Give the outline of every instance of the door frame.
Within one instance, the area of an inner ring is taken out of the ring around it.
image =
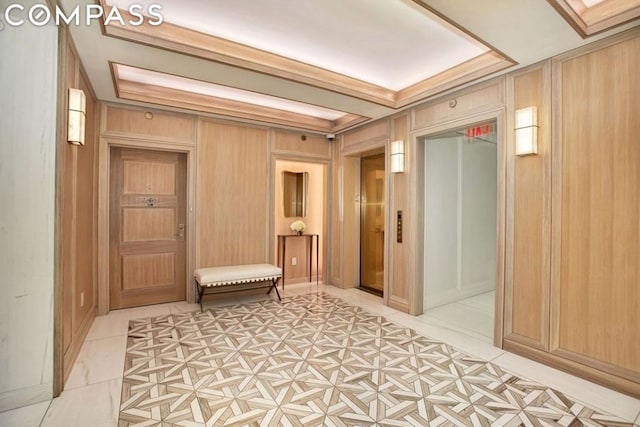
[[[97,299],[97,315],[105,315],[109,313],[110,298],[109,293],[109,217],[111,174],[110,154],[112,147],[130,148],[146,150],[175,152],[187,154],[186,202],[186,214],[187,232],[185,236],[186,258],[186,274],[185,281],[187,302],[195,302],[195,290],[193,284],[193,273],[195,266],[195,216],[196,150],[195,145],[186,145],[148,140],[129,139],[113,137],[101,137],[99,144],[98,189],[98,286]]]
[[[361,175],[360,161],[362,157],[378,154],[384,154],[385,158],[385,217],[384,222],[386,230],[395,230],[393,218],[390,211],[393,188],[390,167],[390,138],[386,137],[367,142],[366,147],[358,146],[341,150],[341,156],[357,160],[357,164],[345,164],[342,168],[351,168],[356,177],[357,199],[355,203],[357,210],[354,227],[343,228],[343,243],[350,240],[355,242],[357,257],[353,262],[357,277],[342,277],[344,284],[358,282],[353,285],[347,285],[346,287],[360,288],[360,235]],[[389,306],[391,295],[389,287],[392,275],[392,269],[391,232],[386,232],[384,238],[384,253],[383,296],[383,304]],[[343,209],[351,203],[346,200],[351,197],[345,189],[350,186],[343,182],[344,187],[342,196]],[[347,259],[343,257],[343,263],[348,263]]]
[[[424,192],[425,178],[424,170],[425,166],[425,146],[421,139],[444,132],[471,125],[480,122],[495,120],[497,135],[497,201],[496,212],[497,216],[496,227],[496,287],[493,344],[501,349],[504,327],[504,308],[506,253],[507,244],[506,237],[507,217],[506,213],[507,155],[507,124],[505,108],[501,107],[487,110],[474,114],[470,114],[457,119],[444,122],[410,132],[410,142],[416,155],[412,157],[411,169],[418,171],[416,175],[415,196],[416,224],[421,238],[416,238],[415,264],[418,268],[416,272],[416,286],[414,299],[421,314],[423,310],[424,270],[424,208],[425,196]]]
[[[270,153],[269,168],[270,173],[269,182],[269,228],[268,232],[270,237],[269,242],[269,258],[274,265],[278,265],[278,255],[275,249],[276,245],[275,217],[276,207],[276,202],[275,198],[277,181],[277,177],[275,173],[277,161],[286,161],[315,164],[324,166],[324,178],[323,185],[324,197],[323,224],[323,233],[319,237],[322,241],[322,258],[323,264],[320,273],[323,285],[328,283],[329,244],[326,237],[330,235],[329,230],[329,218],[332,206],[332,201],[330,195],[330,184],[331,167],[330,160],[301,154],[292,154],[276,152]]]

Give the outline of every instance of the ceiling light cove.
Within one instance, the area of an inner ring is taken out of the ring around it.
[[[162,7],[163,25],[122,26],[115,22],[105,23],[105,34],[235,66],[318,87],[393,108],[397,108],[513,65],[513,61],[454,24],[444,19],[420,0],[394,0],[374,1],[352,0],[272,0],[266,1],[244,0],[223,1],[197,0],[165,1],[157,0],[136,0],[144,9],[159,3]],[[125,14],[131,0],[100,0],[106,2],[105,7],[116,6]],[[475,68],[472,76],[468,71],[470,62]]]
[[[368,118],[318,106],[239,89],[125,65],[113,63],[112,69],[119,98],[166,105],[223,115],[228,115],[250,120],[277,124],[322,132],[335,132],[364,121]]]

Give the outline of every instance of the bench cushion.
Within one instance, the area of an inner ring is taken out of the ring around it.
[[[195,270],[194,276],[199,285],[207,287],[223,286],[244,283],[260,282],[275,279],[282,276],[282,268],[269,264],[252,264],[248,265],[225,266],[208,268],[202,268]]]

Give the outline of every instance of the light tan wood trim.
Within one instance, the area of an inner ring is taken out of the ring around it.
[[[64,381],[66,382],[70,374],[77,357],[96,316],[96,309],[95,307],[88,312],[77,331],[77,339],[72,340],[67,351],[64,355]]]
[[[118,81],[118,93],[122,99],[165,105],[197,111],[203,111],[224,116],[237,117],[274,124],[302,128],[322,132],[330,132],[334,130],[334,125],[332,121],[251,104],[173,89],[158,86],[142,84],[128,81]]]
[[[192,274],[195,268],[195,246],[196,242],[195,227],[195,217],[196,147],[177,144],[159,143],[153,140],[115,138],[102,136],[99,142],[100,158],[99,167],[98,217],[98,250],[99,254],[98,261],[98,315],[107,315],[109,310],[109,194],[110,148],[114,146],[132,148],[179,152],[187,154],[187,194],[186,277],[186,301],[195,303],[195,293]],[[102,109],[104,130],[107,106],[103,104]]]
[[[496,116],[497,126],[498,132],[502,131],[502,134],[498,133],[497,144],[497,163],[498,167],[497,176],[497,201],[498,205],[497,209],[496,252],[497,269],[496,274],[496,292],[494,324],[494,346],[501,348],[503,344],[504,328],[504,303],[505,281],[506,229],[506,160],[507,151],[506,144],[507,140],[506,115],[505,110],[501,109]]]
[[[448,130],[466,126],[479,122],[496,119],[497,123],[498,134],[497,183],[498,188],[497,197],[496,252],[496,285],[494,345],[502,349],[503,341],[503,326],[505,274],[506,239],[506,145],[506,117],[505,108],[485,108],[484,112],[469,114],[463,117],[445,121],[410,133],[409,158],[409,178],[407,190],[410,195],[408,206],[409,217],[405,219],[409,248],[415,248],[414,255],[410,262],[416,266],[408,270],[407,281],[417,284],[411,300],[410,314],[416,315],[423,313],[423,303],[422,294],[424,271],[423,273],[424,255],[424,214],[423,210],[424,202],[424,144],[418,142],[419,139]]]
[[[55,232],[54,247],[54,332],[53,355],[53,397],[59,396],[62,392],[64,384],[64,369],[63,300],[63,246],[64,183],[65,170],[66,126],[66,73],[67,39],[68,35],[66,27],[61,26],[58,31],[58,58],[57,101],[56,109],[57,113],[56,150],[55,168],[56,172],[55,211],[54,228]]]
[[[547,0],[554,8],[574,29],[582,38],[585,38],[624,24],[640,17],[640,2],[636,1],[620,0],[608,0],[587,8],[581,0]]]
[[[410,303],[408,300],[391,295],[388,300],[387,305],[392,308],[405,313],[409,313],[410,311]]]
[[[352,127],[360,124],[365,122],[371,118],[354,114],[349,113],[333,121],[333,128],[331,132],[334,133],[340,132]]]
[[[495,52],[487,52],[463,63],[402,90],[398,92],[396,108],[398,108],[455,88],[487,75],[506,69],[516,64],[514,61],[505,59]]]
[[[269,207],[268,248],[269,252],[268,257],[275,266],[278,262],[277,255],[274,250],[274,243],[276,240],[276,234],[274,225],[275,221],[275,210],[276,180],[275,174],[277,161],[292,161],[324,165],[324,181],[323,185],[325,197],[324,202],[323,227],[323,234],[319,236],[322,241],[323,248],[321,258],[323,260],[320,275],[321,282],[326,284],[328,282],[329,262],[329,241],[330,231],[328,227],[330,220],[329,220],[333,207],[333,200],[329,193],[331,186],[331,160],[327,158],[320,158],[302,154],[274,151],[273,148],[275,144],[274,130],[270,130],[269,135],[270,157],[270,165],[268,182],[269,200]],[[287,279],[287,283],[305,283],[309,280],[306,277],[298,281]]]
[[[570,6],[566,0],[547,0],[550,5],[564,18],[567,22],[582,38],[586,38],[588,35],[587,29],[588,30],[587,26],[582,19],[578,13]]]
[[[551,353],[563,358],[574,361],[583,365],[589,366],[600,371],[609,373],[618,377],[621,377],[636,382],[640,387],[640,372],[636,372],[631,370],[622,368],[618,366],[604,362],[600,360],[593,358],[563,348],[559,348],[552,351]]]
[[[618,376],[597,369],[547,352],[531,348],[525,345],[505,339],[504,344],[504,350],[518,354],[530,359],[583,378],[629,395],[637,399],[640,398],[640,383]]]

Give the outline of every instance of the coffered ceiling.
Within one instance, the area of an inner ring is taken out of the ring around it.
[[[116,21],[88,26],[71,26],[70,30],[85,69],[97,95],[102,100],[144,105],[155,104],[167,109],[197,111],[206,115],[279,125],[319,132],[335,132],[384,116],[431,97],[521,66],[527,65],[587,43],[558,5],[561,0],[453,0],[136,0],[146,11],[151,4],[161,5],[162,25],[122,25]],[[105,11],[117,6],[128,23],[130,0],[104,0]],[[584,0],[583,8],[594,8],[618,0]],[[637,18],[632,20],[608,32],[615,32],[638,24]],[[77,0],[61,0],[62,7],[70,10],[78,4]],[[609,34],[601,33],[587,41]]]

